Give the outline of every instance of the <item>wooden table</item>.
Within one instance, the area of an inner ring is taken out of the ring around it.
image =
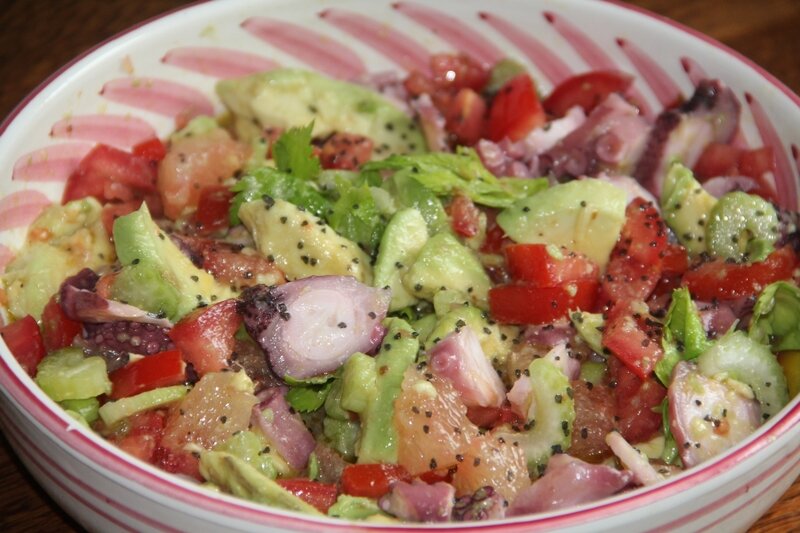
[[[137,22],[187,3],[180,0],[138,0],[134,2],[115,0],[5,0],[0,15],[0,117],[5,117],[23,97],[52,72],[84,50]],[[674,19],[708,34],[740,52],[771,72],[796,92],[800,94],[800,1],[791,0],[637,0],[632,3]],[[13,455],[4,438],[0,437],[0,531],[80,531],[81,527],[62,512],[34,481]],[[798,481],[770,511],[751,529],[755,532],[784,532],[800,529],[800,481]]]

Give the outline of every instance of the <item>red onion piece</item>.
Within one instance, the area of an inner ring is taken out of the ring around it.
[[[259,403],[253,407],[252,420],[253,425],[257,425],[287,463],[295,470],[302,470],[307,464],[310,456],[316,446],[316,441],[299,416],[288,404],[285,398],[287,387],[271,387],[263,391],[257,396]]]
[[[455,490],[453,486],[443,482],[439,482],[429,485],[419,480],[415,480],[410,483],[402,481],[397,481],[392,485],[391,492],[382,498],[379,503],[381,509],[403,520],[415,522],[442,522],[449,521],[454,503]]]

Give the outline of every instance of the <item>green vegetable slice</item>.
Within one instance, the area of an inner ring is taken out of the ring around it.
[[[800,289],[791,283],[783,281],[779,281],[769,285],[763,290],[755,304],[749,328],[749,336],[762,344],[769,344],[774,352],[800,349],[800,294]]]
[[[705,233],[709,250],[715,256],[738,261],[745,260],[751,262],[763,261],[774,249],[773,243],[778,239],[778,221],[775,209],[769,202],[758,196],[736,191],[723,195],[711,210]]]

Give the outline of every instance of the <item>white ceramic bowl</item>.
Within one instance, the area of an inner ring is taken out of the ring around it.
[[[71,63],[25,100],[0,129],[0,270],[23,240],[26,226],[44,206],[59,199],[65,178],[92,144],[100,140],[126,148],[155,131],[161,138],[173,129],[176,114],[220,111],[212,89],[217,78],[261,70],[275,64],[309,66],[334,76],[347,77],[365,72],[423,66],[430,51],[462,50],[488,62],[507,55],[526,62],[545,93],[564,76],[593,68],[616,67],[636,74],[639,97],[653,111],[692,91],[693,82],[704,75],[721,78],[735,89],[743,104],[742,141],[752,146],[771,145],[777,152],[776,186],[785,207],[796,208],[800,141],[800,99],[759,67],[708,38],[664,20],[611,3],[576,0],[494,2],[471,0],[437,2],[433,8],[420,2],[389,3],[385,0],[302,1],[286,0],[231,0],[195,5],[134,28]],[[314,519],[213,494],[135,460],[74,423],[35,386],[0,341],[0,421],[9,440],[29,470],[58,503],[90,530],[127,530],[191,531],[248,530],[353,531],[371,529],[368,525]],[[800,473],[800,397],[734,450],[669,482],[582,507],[481,525],[481,531],[635,531],[744,530],[772,505]],[[462,531],[471,528],[456,524],[447,529]]]

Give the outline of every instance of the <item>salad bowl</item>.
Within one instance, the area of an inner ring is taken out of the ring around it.
[[[224,110],[213,89],[218,80],[286,66],[301,66],[344,80],[386,70],[405,71],[423,67],[432,51],[463,51],[488,64],[506,56],[522,61],[545,93],[568,75],[591,69],[620,69],[636,75],[633,90],[643,112],[652,115],[692,92],[697,81],[706,77],[724,79],[743,104],[740,141],[745,146],[772,145],[776,154],[775,187],[783,207],[797,211],[800,179],[800,99],[769,74],[737,54],[700,35],[636,10],[612,3],[578,1],[424,2],[232,0],[199,3],[135,27],[73,61],[30,95],[0,126],[0,168],[6,169],[0,180],[0,272],[13,258],[34,218],[48,205],[59,202],[67,178],[94,144],[101,141],[126,149],[154,135],[165,139],[186,114],[216,114]],[[0,342],[0,425],[22,462],[56,502],[86,528],[99,531],[258,531],[391,531],[433,526],[367,524],[304,516],[210,492],[128,456],[68,416],[37,387],[4,345]],[[800,474],[800,399],[795,398],[784,410],[733,449],[666,482],[561,511],[511,518],[474,525],[456,524],[444,528],[456,530],[527,531],[611,531],[623,528],[635,531],[742,531],[764,513]]]

